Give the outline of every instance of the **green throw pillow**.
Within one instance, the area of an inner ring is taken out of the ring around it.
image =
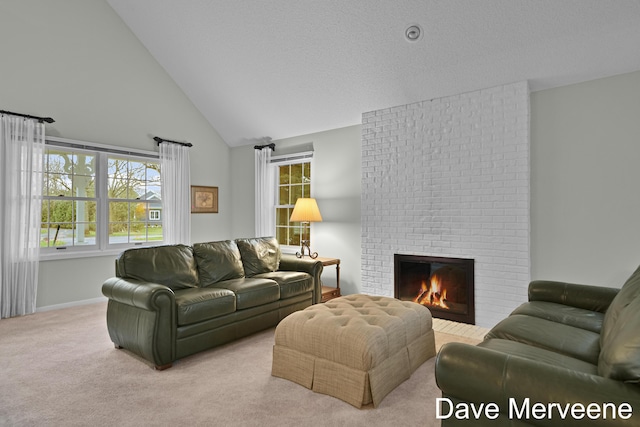
[[[244,271],[240,253],[237,244],[233,241],[228,240],[224,241],[201,243],[197,243],[193,245],[194,253],[197,261],[200,284],[201,287],[206,287],[225,280],[236,279],[244,277]]]
[[[237,239],[236,242],[240,251],[246,277],[251,277],[258,274],[266,273],[276,271],[279,267],[281,253],[279,247],[279,243],[275,237],[261,237],[257,238]]]

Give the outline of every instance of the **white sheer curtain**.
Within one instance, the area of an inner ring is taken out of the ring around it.
[[[190,184],[190,171],[189,148],[182,145],[163,141],[159,146],[161,165],[162,195],[162,201],[163,209],[162,214],[164,243],[169,244],[191,244]]]
[[[255,149],[255,232],[257,237],[268,236],[274,236],[276,223],[275,218],[275,168],[271,163],[271,150],[268,146],[261,149]]]
[[[0,114],[0,317],[4,318],[34,313],[36,308],[36,298],[38,280],[43,168],[45,131],[44,124],[32,119]]]

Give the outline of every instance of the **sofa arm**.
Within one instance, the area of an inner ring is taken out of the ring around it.
[[[450,399],[455,404],[474,404],[476,408],[481,404],[495,403],[499,408],[500,415],[493,425],[520,425],[515,420],[536,426],[582,426],[586,424],[601,426],[637,426],[640,421],[640,387],[582,372],[562,368],[485,348],[459,343],[448,343],[443,346],[437,356],[435,371],[437,385],[441,389],[443,397]],[[455,410],[449,419],[443,419],[443,427],[450,425],[479,425],[473,415],[468,422],[455,418]],[[593,408],[592,416],[599,407],[601,412],[605,404],[611,404],[606,407],[606,420],[602,413],[594,422],[586,412],[586,408]],[[534,413],[538,409],[545,415],[538,420]],[[441,415],[447,415],[448,408],[442,408]],[[580,413],[580,405],[584,406],[582,419]],[[487,417],[483,415],[481,421],[488,422]],[[573,408],[578,412],[572,413]]]
[[[321,261],[309,258],[298,258],[294,255],[287,254],[283,254],[280,259],[279,270],[286,271],[299,271],[308,273],[313,277],[314,283],[314,292],[313,303],[315,304],[320,302],[322,298],[322,285],[321,276],[323,269]]]
[[[132,279],[126,279],[118,277],[112,277],[104,282],[102,288],[102,292],[109,300],[113,300],[128,305],[151,311],[158,309],[157,299],[163,296],[167,297],[175,306],[175,294],[170,288],[164,285]]]
[[[600,286],[593,286],[554,281],[537,280],[530,282],[528,290],[528,295],[529,301],[542,301],[551,302],[604,313],[607,309],[619,291],[619,289]]]
[[[169,287],[159,284],[117,277],[113,277],[103,283],[102,292],[109,300],[107,308],[107,326],[110,337],[116,346],[124,348],[152,362],[159,369],[163,369],[171,365],[175,358],[176,322],[176,311],[175,294]]]

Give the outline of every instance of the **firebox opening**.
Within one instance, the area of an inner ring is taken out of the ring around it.
[[[395,254],[394,258],[395,272],[395,297],[401,300],[417,302],[429,308],[433,316],[445,319],[471,324],[475,324],[474,298],[474,263],[473,259],[450,258]]]

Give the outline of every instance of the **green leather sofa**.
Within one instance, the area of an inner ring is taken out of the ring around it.
[[[489,331],[483,342],[476,346],[459,343],[450,343],[443,346],[437,355],[435,371],[437,383],[443,394],[437,403],[442,427],[457,426],[640,426],[640,266],[620,289],[547,281],[530,282],[528,300]]]
[[[159,370],[168,368],[176,360],[273,326],[289,314],[319,302],[322,294],[320,277],[323,267],[321,262],[307,258],[299,259],[292,255],[282,255],[277,240],[270,237],[198,243],[192,246],[172,245],[130,249],[120,254],[116,260],[116,276],[104,281],[102,293],[108,298],[107,321],[109,335],[117,348],[123,348],[151,362]]]

